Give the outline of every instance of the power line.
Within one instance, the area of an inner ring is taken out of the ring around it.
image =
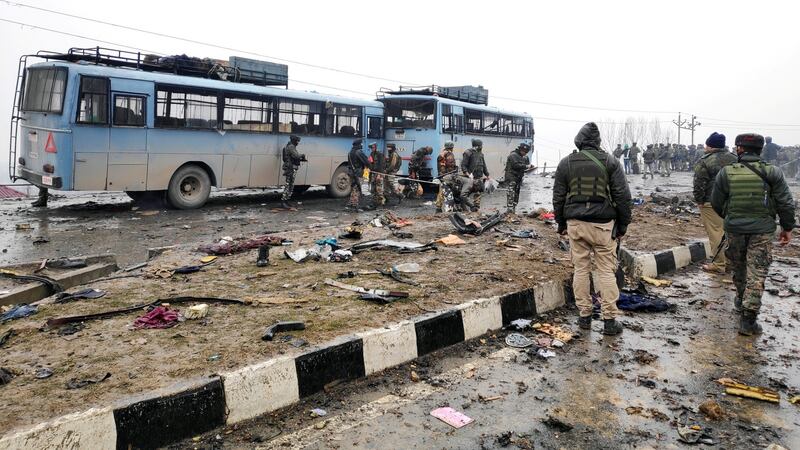
[[[138,48],[123,44],[89,37],[82,35],[67,32],[53,29],[7,19],[0,17],[0,21],[41,30],[69,36],[116,46],[123,47],[129,49],[137,50],[149,53],[154,53],[158,54],[159,52]]]
[[[728,122],[734,124],[750,125],[761,126],[775,126],[796,127],[800,127],[800,124],[781,124],[767,123],[751,122],[732,120],[712,118],[705,116],[698,116],[704,120],[708,120],[720,122]]]
[[[626,112],[640,113],[661,114],[673,114],[677,112],[671,111],[639,110],[633,109],[606,108],[602,107],[590,106],[575,105],[541,101],[499,96],[493,96],[493,98],[524,103],[537,104],[552,106],[581,109],[605,111]]]

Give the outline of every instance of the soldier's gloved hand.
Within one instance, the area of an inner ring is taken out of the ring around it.
[[[559,224],[558,227],[557,233],[560,235],[565,235],[567,232],[567,225],[565,224]]]
[[[786,246],[791,241],[792,237],[792,230],[781,230],[778,241],[780,246]]]
[[[626,234],[627,228],[626,226],[617,226],[616,229],[616,236],[614,236],[615,239],[623,237]]]

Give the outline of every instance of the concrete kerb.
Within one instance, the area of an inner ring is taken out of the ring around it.
[[[568,280],[554,280],[517,292],[495,297],[472,300],[449,309],[424,315],[384,327],[341,337],[293,357],[279,357],[208,378],[195,379],[119,402],[114,406],[72,414],[20,431],[14,431],[0,438],[0,449],[33,448],[149,448],[166,445],[219,427],[252,419],[290,405],[323,389],[326,385],[359,378],[411,361],[422,355],[471,339],[497,329],[519,318],[529,318],[565,305],[568,294]]]
[[[643,276],[654,277],[668,273],[695,263],[704,261],[712,256],[714,251],[710,247],[708,239],[704,239],[653,253],[648,253],[631,251],[623,247],[621,251],[621,260],[629,276],[637,280]]]

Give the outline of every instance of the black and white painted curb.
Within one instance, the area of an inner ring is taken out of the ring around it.
[[[208,378],[189,381],[106,408],[98,408],[65,416],[0,438],[0,449],[103,449],[154,448],[200,434],[224,425],[229,425],[254,418],[292,404],[319,391],[332,382],[357,379],[409,361],[432,352],[479,336],[502,327],[519,318],[528,318],[564,305],[572,290],[567,280],[550,282],[511,294],[470,301],[451,309],[421,316],[389,326],[342,337],[297,356],[281,357]]]
[[[634,280],[643,276],[654,277],[671,272],[697,262],[701,262],[713,256],[715,249],[711,249],[708,239],[704,239],[654,253],[633,252],[623,248],[621,252],[621,259],[629,274]]]

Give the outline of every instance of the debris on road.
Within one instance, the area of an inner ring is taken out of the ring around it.
[[[15,333],[15,329],[8,329],[8,330],[1,334],[0,337],[0,347],[3,347]]]
[[[355,254],[356,254],[368,249],[379,250],[387,248],[398,250],[413,250],[425,247],[427,245],[415,242],[404,242],[391,240],[381,239],[362,242],[354,245],[349,249]]]
[[[528,319],[518,319],[514,320],[509,323],[509,327],[513,327],[517,330],[523,330],[531,326],[532,320]]]
[[[573,425],[566,422],[559,418],[555,417],[549,414],[546,418],[541,420],[544,425],[557,431],[562,432],[566,432],[571,431],[574,427]]]
[[[263,235],[252,238],[240,240],[234,240],[228,237],[222,238],[218,243],[202,245],[196,250],[205,254],[222,256],[238,253],[257,248],[263,245],[280,246],[290,241],[279,236],[267,235]]]
[[[450,407],[442,407],[431,411],[430,415],[440,420],[457,429],[469,424],[473,422],[473,419],[457,411]]]
[[[37,379],[44,379],[48,378],[52,376],[54,372],[51,368],[43,367],[45,368],[40,368],[35,370],[34,373],[34,377]]]
[[[701,403],[698,410],[702,413],[708,418],[712,420],[719,420],[725,416],[725,411],[717,402],[712,399],[708,399]]]
[[[554,325],[547,323],[537,323],[532,326],[535,331],[546,334],[564,343],[569,343],[573,338],[573,334],[559,326]]]
[[[11,382],[11,380],[16,376],[9,369],[2,367],[0,367],[0,386],[5,385]]]
[[[447,246],[460,245],[466,244],[466,241],[455,235],[451,234],[443,237],[436,240],[435,242],[440,243]]]
[[[658,359],[658,355],[655,355],[645,350],[638,349],[634,351],[634,360],[640,364],[645,365],[651,364],[653,362]]]
[[[366,298],[369,299],[383,299],[389,302],[401,298],[406,298],[410,295],[406,292],[398,291],[392,291],[384,289],[367,289],[363,287],[343,283],[330,279],[324,279],[325,284],[343,289],[348,290],[362,294],[368,294],[373,297]]]
[[[776,391],[767,388],[747,385],[737,380],[729,378],[721,378],[715,381],[726,387],[725,392],[730,395],[732,395],[760,400],[775,403],[780,403],[780,394]]]
[[[95,299],[100,298],[106,295],[105,291],[98,289],[91,288],[87,288],[73,293],[62,292],[57,295],[54,303],[65,303],[81,299]]]
[[[470,219],[459,213],[456,213],[450,216],[450,221],[458,232],[462,234],[466,234],[479,235],[495,226],[504,220],[506,213],[497,212],[493,215],[480,222]]]
[[[184,317],[189,320],[200,319],[206,317],[209,309],[209,305],[204,303],[202,304],[195,305],[188,307],[184,313]]]
[[[654,313],[670,311],[674,311],[677,307],[663,299],[650,294],[643,294],[633,291],[628,291],[622,290],[616,304],[618,308],[625,311]]]
[[[505,337],[505,342],[508,346],[516,348],[526,348],[533,345],[533,341],[527,337],[521,334],[517,333],[511,333]]]
[[[678,426],[678,432],[680,436],[679,441],[689,444],[695,444],[700,443],[708,445],[714,445],[715,443],[714,439],[708,432],[698,425],[694,425],[690,426]]]
[[[310,411],[311,418],[312,417],[323,417],[327,415],[327,411],[323,409],[319,408],[315,408]]]
[[[15,305],[5,312],[0,316],[0,323],[4,323],[9,321],[18,319],[30,316],[38,312],[38,305],[18,304],[20,305]]]
[[[673,283],[672,282],[671,280],[657,279],[645,276],[642,276],[641,279],[649,284],[650,284],[657,287],[665,286],[669,286]]]
[[[133,327],[137,329],[158,329],[169,328],[177,325],[179,317],[178,311],[164,306],[156,306],[152,310],[137,318],[134,322]]]
[[[548,359],[556,356],[556,353],[550,350],[548,350],[544,348],[540,348],[537,350],[537,354],[540,358],[544,359]]]
[[[276,333],[291,331],[299,331],[305,329],[305,323],[300,321],[280,321],[268,327],[263,334],[261,339],[266,341],[270,341],[274,339]]]
[[[66,389],[70,390],[82,388],[91,384],[96,384],[106,380],[111,377],[111,373],[107,372],[103,377],[96,379],[89,379],[79,380],[74,378],[70,380],[66,383]]]

